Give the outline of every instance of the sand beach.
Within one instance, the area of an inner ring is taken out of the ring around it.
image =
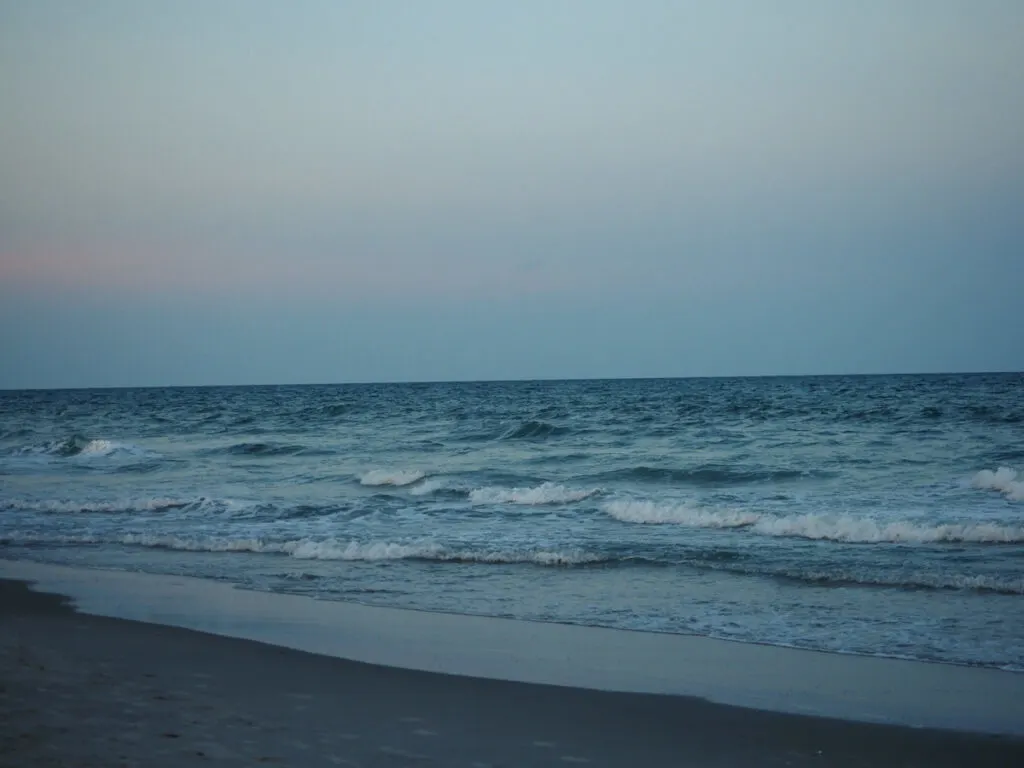
[[[189,765],[390,766],[411,765],[468,766],[861,766],[1020,765],[1024,759],[1024,718],[1020,718],[1024,676],[996,671],[809,652],[690,638],[389,610],[249,592],[198,580],[3,561],[0,572],[5,578],[0,595],[0,766],[168,766]],[[884,685],[918,685],[901,700],[878,702],[874,717],[826,717],[782,711],[815,708],[832,715]],[[717,698],[768,702],[765,685],[777,685],[783,674],[794,678],[770,708],[741,706],[678,692],[732,679]],[[640,652],[641,659],[599,671],[611,650]],[[777,663],[760,678],[743,676],[756,656]],[[688,648],[697,661],[666,666],[664,653]],[[406,665],[369,663],[362,656],[392,660],[405,647]],[[710,669],[703,645],[715,648],[725,669]],[[827,670],[833,690],[807,696]],[[554,673],[554,643],[565,643],[560,674]],[[451,640],[447,654],[443,637],[455,628],[464,633],[464,645]],[[172,604],[195,626],[187,630],[169,613]],[[76,599],[40,590],[63,584]],[[324,643],[332,622],[336,644],[330,656]],[[110,617],[116,614],[164,619],[164,623]],[[665,667],[660,684],[650,665]],[[320,647],[317,654],[286,645]],[[554,685],[535,680],[547,673]],[[308,620],[319,612],[326,624]],[[915,719],[932,727],[904,724]],[[780,662],[792,655],[795,667]]]

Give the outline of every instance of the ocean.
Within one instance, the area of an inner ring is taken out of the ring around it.
[[[1024,376],[1020,374],[623,380],[126,389],[0,392],[0,558],[195,576],[229,582],[243,588],[408,608],[714,637],[839,652],[1024,670]]]

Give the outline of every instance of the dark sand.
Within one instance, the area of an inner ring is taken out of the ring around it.
[[[470,678],[369,665],[171,627],[78,614],[63,597],[32,592],[24,582],[0,581],[0,766],[162,766],[197,765],[356,766],[715,766],[1024,766],[1024,739],[857,723],[731,707],[685,697],[606,692]]]

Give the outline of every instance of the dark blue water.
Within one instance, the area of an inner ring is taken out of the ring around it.
[[[199,575],[260,589],[400,606],[713,636],[838,651],[892,655],[1024,670],[1024,473],[1024,376],[992,375],[545,382],[0,392],[0,557]]]

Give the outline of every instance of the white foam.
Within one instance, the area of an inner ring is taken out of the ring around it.
[[[78,455],[83,456],[103,456],[112,454],[123,448],[121,445],[109,440],[92,440],[83,446]]]
[[[441,480],[433,479],[411,487],[408,493],[418,496],[429,495],[444,488],[444,484]]]
[[[566,551],[537,551],[529,554],[524,560],[543,565],[571,565],[603,562],[606,558],[577,549]],[[520,562],[525,561],[520,559],[510,559],[505,562]]]
[[[421,480],[426,476],[424,472],[416,470],[403,470],[377,469],[366,472],[359,477],[360,483],[365,486],[408,486]]]
[[[84,441],[76,436],[62,439],[54,440],[40,445],[26,446],[16,450],[14,455],[29,456],[51,456],[61,458],[69,458],[92,459],[119,456],[142,457],[158,457],[158,454],[128,442],[122,442],[106,439],[95,439]]]
[[[221,539],[210,537],[187,538],[168,534],[127,534],[113,539],[117,543],[139,546],[198,552],[275,552],[282,551],[274,545],[268,545],[258,538],[240,539]],[[89,536],[86,540],[95,543],[101,542],[94,536]]]
[[[909,521],[880,521],[869,518],[855,518],[850,516],[800,515],[781,517],[764,517],[753,526],[754,531],[765,535],[798,537],[816,540],[828,540],[855,543],[952,543],[963,542],[986,543],[1008,543],[1024,541],[1024,527],[1002,526],[990,523],[953,523],[933,525],[922,525]]]
[[[573,489],[547,482],[539,486],[532,488],[515,488],[485,487],[471,491],[469,497],[471,502],[475,504],[499,504],[508,503],[526,505],[537,505],[570,503],[586,499],[598,493],[600,489]]]
[[[466,551],[449,553],[444,559],[488,563],[501,563],[506,564],[529,563],[554,566],[575,565],[602,562],[607,558],[575,548],[567,550],[489,551]]]
[[[623,522],[646,524],[675,524],[701,528],[733,528],[753,525],[760,519],[760,515],[740,510],[705,508],[689,502],[673,504],[658,504],[648,501],[626,501],[619,500],[606,502],[602,507],[607,514]]]
[[[255,502],[198,497],[188,499],[170,498],[129,497],[110,501],[89,501],[62,499],[40,500],[8,500],[0,502],[0,510],[6,509],[44,514],[121,514],[126,515],[167,512],[176,516],[201,517],[224,514],[239,517],[250,516],[261,511],[265,506]]]
[[[508,551],[465,548],[447,548],[435,542],[425,541],[412,544],[401,544],[385,542],[374,542],[364,543],[353,541],[346,542],[331,539],[320,541],[306,540],[285,543],[280,549],[298,559],[381,561],[382,560],[418,559],[499,564],[533,563],[543,565],[570,565],[597,562],[603,558],[577,549],[563,551],[547,550]]]
[[[112,513],[154,511],[206,504],[206,499],[192,499],[186,500],[170,498],[139,498],[137,499],[125,499],[109,502],[89,502],[65,500],[19,501],[6,501],[0,504],[0,509],[13,509],[36,512],[61,514],[84,513]]]
[[[972,590],[987,590],[1004,593],[1024,594],[1024,577],[1014,578],[1003,578],[985,575],[973,575],[953,574],[943,579],[935,579],[935,586]]]
[[[1024,501],[1024,475],[1008,467],[1000,467],[997,471],[983,470],[975,474],[971,483],[974,488],[985,490],[994,490],[1003,493],[1011,501]]]
[[[602,562],[607,558],[576,548],[561,550],[538,549],[507,550],[465,547],[447,547],[430,540],[401,543],[381,541],[362,542],[351,540],[306,538],[286,541],[274,541],[258,538],[185,537],[172,534],[133,533],[106,538],[91,534],[58,537],[45,540],[69,543],[110,543],[193,552],[244,552],[285,555],[298,559],[340,561],[378,561],[416,559],[446,562],[471,562],[495,564],[529,563],[550,566],[562,566]],[[13,532],[6,538],[25,541],[41,541],[36,535]]]
[[[301,540],[282,543],[279,550],[275,548],[269,551],[280,551],[298,559],[366,561],[396,560],[414,558],[434,559],[443,553],[443,549],[435,543],[425,542],[414,544],[403,544],[387,542],[376,542],[362,543],[354,541],[345,542],[333,539],[320,541],[314,540]]]
[[[939,543],[947,542],[1004,543],[1024,542],[1024,526],[1007,526],[990,523],[950,523],[927,525],[905,520],[883,521],[865,517],[808,514],[787,516],[777,516],[739,510],[704,507],[688,502],[673,504],[656,504],[650,501],[608,501],[601,507],[607,514],[623,522],[643,524],[673,524],[696,528],[744,528],[753,534],[855,543]]]
[[[103,439],[90,440],[84,445],[77,455],[82,458],[90,458],[109,457],[117,455],[126,455],[143,457],[155,455],[136,445]]]

